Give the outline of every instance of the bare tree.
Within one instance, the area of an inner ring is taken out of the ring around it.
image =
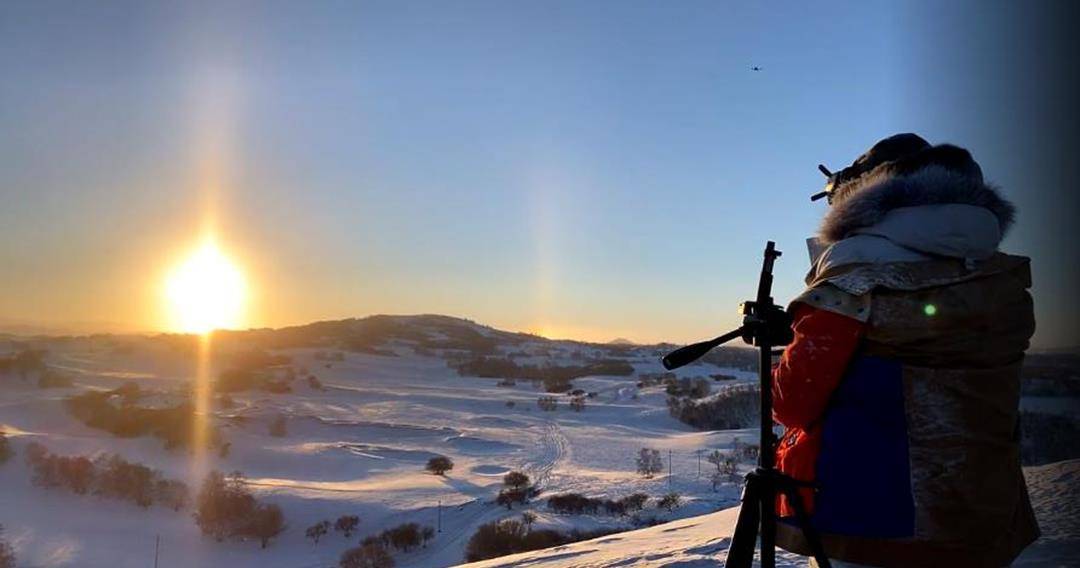
[[[531,528],[537,519],[537,515],[530,511],[526,511],[521,514],[522,519],[527,531],[531,531]]]
[[[663,462],[659,450],[647,448],[642,448],[639,453],[637,460],[637,472],[647,478],[651,478],[663,471]]]
[[[330,526],[329,520],[323,520],[307,528],[305,532],[306,538],[312,540],[316,548],[320,539],[328,533]]]
[[[342,532],[346,539],[351,538],[352,534],[357,528],[361,519],[356,515],[342,515],[335,522],[334,527],[335,531]]]
[[[442,476],[447,472],[453,469],[454,465],[452,460],[445,456],[438,456],[430,458],[426,466],[426,470],[434,474]]]

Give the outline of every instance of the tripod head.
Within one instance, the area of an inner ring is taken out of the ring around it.
[[[765,250],[756,298],[740,304],[739,310],[743,317],[743,324],[739,328],[713,339],[685,346],[670,353],[662,358],[662,363],[666,370],[672,370],[694,362],[716,347],[740,336],[745,343],[758,347],[783,346],[792,340],[791,321],[784,309],[774,303],[771,294],[773,277],[772,273],[774,262],[783,253],[775,248],[774,241],[768,241]]]

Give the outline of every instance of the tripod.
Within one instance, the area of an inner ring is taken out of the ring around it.
[[[772,430],[772,347],[788,344],[792,338],[789,315],[773,302],[771,295],[773,264],[782,253],[776,249],[774,242],[768,240],[765,250],[756,298],[741,304],[740,309],[744,321],[741,327],[711,340],[681,347],[662,358],[665,369],[672,370],[693,362],[715,347],[739,337],[759,349],[760,423],[760,446],[758,467],[747,475],[741,500],[742,504],[725,562],[725,568],[749,568],[752,564],[759,528],[761,544],[760,564],[762,568],[773,568],[775,564],[776,517],[775,506],[777,493],[784,494],[795,511],[797,521],[820,567],[829,568],[830,564],[819,536],[811,523],[799,492],[799,488],[813,485],[787,476],[776,469],[774,462],[775,437]]]

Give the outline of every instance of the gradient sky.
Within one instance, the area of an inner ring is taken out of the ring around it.
[[[798,292],[807,264],[804,244],[827,206],[806,199],[823,185],[817,162],[840,168],[879,138],[904,130],[967,146],[1022,212],[1004,248],[1035,257],[1040,345],[1067,345],[1076,337],[1076,312],[1057,308],[1075,284],[1075,273],[1057,268],[1055,235],[1069,222],[1052,181],[1033,188],[1014,143],[1042,123],[1038,98],[1008,85],[1041,50],[1026,41],[1039,36],[1011,14],[988,18],[984,32],[957,38],[953,24],[969,21],[964,9],[898,8],[875,2],[780,6],[755,2],[490,2],[79,3],[5,2],[0,8],[0,267],[0,322],[78,325],[117,329],[163,329],[162,278],[208,226],[247,273],[253,292],[248,324],[274,326],[379,313],[445,313],[505,328],[581,338],[688,341],[736,326],[735,304],[753,294],[762,245],[771,237],[785,253],[777,268],[776,297],[783,302]],[[1017,35],[1008,60],[988,72],[982,64],[1004,33]]]

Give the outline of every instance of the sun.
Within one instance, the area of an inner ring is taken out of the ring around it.
[[[240,327],[247,294],[246,282],[240,269],[223,254],[213,242],[208,240],[169,273],[166,282],[165,291],[171,319],[171,326],[175,331],[202,334],[217,329],[227,329]]]

